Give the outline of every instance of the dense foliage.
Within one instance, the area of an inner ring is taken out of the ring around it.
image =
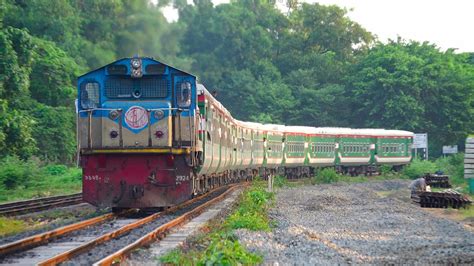
[[[442,51],[433,44],[399,40],[384,44],[378,42],[374,36],[346,16],[346,11],[336,6],[290,2],[289,8],[283,12],[277,9],[272,1],[243,0],[215,6],[208,0],[198,0],[192,5],[182,1],[159,1],[155,5],[146,0],[127,1],[121,0],[92,1],[56,0],[53,5],[49,0],[0,0],[0,157],[15,156],[24,159],[35,156],[47,161],[73,163],[75,151],[74,100],[76,96],[75,79],[79,75],[121,57],[139,55],[151,56],[196,74],[209,90],[218,92],[217,98],[239,119],[292,125],[374,127],[395,128],[429,133],[431,154],[439,154],[441,145],[462,143],[467,133],[473,131],[474,54],[460,54],[452,50]],[[165,20],[160,7],[172,4],[178,9],[180,17],[177,22],[170,23]]]

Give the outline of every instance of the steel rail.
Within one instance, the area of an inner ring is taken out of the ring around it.
[[[32,248],[37,246],[48,242],[52,239],[66,234],[71,232],[76,231],[91,225],[97,224],[104,221],[114,218],[116,215],[112,213],[107,214],[96,217],[73,224],[62,227],[49,231],[18,240],[14,242],[6,244],[0,246],[0,256],[3,256],[15,253]]]
[[[151,232],[142,237],[131,244],[125,247],[103,259],[95,263],[94,262],[94,266],[105,265],[111,265],[118,262],[122,260],[127,256],[135,249],[146,245],[154,241],[168,232],[173,228],[183,224],[203,212],[207,208],[212,205],[221,200],[238,187],[244,186],[242,185],[232,185],[225,192],[218,196],[212,199],[176,218],[167,223],[160,226]]]
[[[207,193],[187,201],[179,205],[174,206],[165,210],[165,211],[150,215],[144,218],[126,225],[118,229],[111,232],[105,234],[97,238],[82,245],[72,249],[56,255],[37,264],[40,265],[53,265],[61,263],[69,260],[75,257],[92,249],[96,246],[105,242],[112,240],[121,236],[143,225],[153,221],[162,216],[167,214],[172,213],[178,210],[186,207],[208,196],[210,194],[223,188],[219,187]],[[236,185],[231,185],[230,188],[234,186]]]
[[[0,205],[0,215],[9,215],[25,213],[27,212],[44,210],[49,208],[54,207],[70,205],[80,203],[82,202],[82,192],[77,194],[65,195],[43,198],[21,201],[5,203]]]

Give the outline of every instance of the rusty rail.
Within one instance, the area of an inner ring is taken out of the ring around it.
[[[122,260],[135,249],[139,247],[144,246],[154,241],[168,232],[173,228],[178,226],[193,218],[201,213],[208,207],[221,200],[238,187],[243,185],[233,185],[226,191],[220,195],[214,198],[173,220],[161,226],[149,233],[139,239],[133,243],[127,246],[105,258],[100,261],[95,263],[94,266],[101,265],[111,265],[118,262]]]
[[[97,238],[82,245],[72,249],[64,252],[41,262],[37,265],[54,265],[71,259],[94,248],[96,246],[125,234],[132,230],[150,222],[162,216],[175,211],[186,207],[207,196],[209,194],[204,194],[185,202],[182,204],[169,208],[162,212],[156,213],[139,220],[126,225],[118,229],[103,235]],[[211,193],[218,190],[223,188],[216,188],[209,193]]]
[[[0,246],[0,256],[4,256],[10,254],[18,252],[35,247],[42,244],[46,243],[52,239],[66,234],[86,227],[92,225],[114,218],[115,214],[110,213],[73,224],[49,231],[32,236],[10,243]]]
[[[82,193],[76,193],[78,194],[65,195],[50,197],[41,198],[29,200],[13,202],[6,203],[0,205],[0,215],[15,215],[49,209],[53,207],[57,207],[70,205],[77,204],[83,202],[82,197]]]

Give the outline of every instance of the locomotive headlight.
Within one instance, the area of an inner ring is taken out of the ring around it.
[[[137,58],[135,58],[131,60],[131,64],[134,69],[137,69],[141,67],[141,60]]]
[[[132,67],[131,72],[131,76],[135,78],[139,78],[143,76],[142,68],[142,63],[141,59],[137,58],[133,58],[130,63]]]
[[[178,87],[177,100],[178,106],[184,108],[189,107],[191,103],[191,90],[192,86],[190,82],[181,82]]]
[[[163,118],[164,116],[164,111],[162,110],[156,110],[155,112],[154,110],[153,116],[154,114],[154,118],[158,120]]]
[[[143,74],[141,69],[139,68],[137,69],[132,69],[131,74],[132,77],[138,78],[142,77]]]

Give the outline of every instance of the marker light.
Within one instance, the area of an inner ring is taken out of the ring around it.
[[[156,138],[162,138],[164,135],[165,134],[161,131],[156,131],[155,134]]]
[[[114,130],[113,129],[110,133],[110,137],[113,139],[117,138],[118,136],[118,132]]]
[[[164,116],[164,111],[162,110],[156,110],[155,112],[154,110],[153,116],[154,114],[154,118],[158,120],[158,119],[162,119]]]
[[[109,118],[112,120],[116,120],[118,118],[119,114],[120,113],[116,110],[114,110],[109,113]]]

